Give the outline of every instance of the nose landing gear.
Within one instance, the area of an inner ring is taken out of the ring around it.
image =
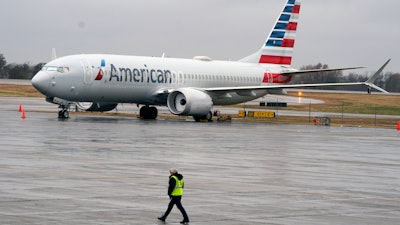
[[[58,109],[59,109],[58,112],[58,118],[61,119],[65,119],[69,118],[69,105],[60,105]]]

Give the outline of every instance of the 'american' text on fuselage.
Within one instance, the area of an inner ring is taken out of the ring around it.
[[[117,68],[114,64],[111,64],[111,71],[109,80],[110,82],[114,80],[118,82],[134,82],[139,83],[137,82],[146,83],[172,83],[172,74],[170,70],[154,69],[147,68],[147,65],[144,64],[144,68],[127,68],[121,67]]]

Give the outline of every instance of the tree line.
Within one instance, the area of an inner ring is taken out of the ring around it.
[[[39,63],[35,65],[30,65],[30,63],[16,64],[17,63],[8,64],[3,54],[0,54],[0,78],[11,79],[31,79],[37,72],[41,70],[41,69],[45,63]]]
[[[326,72],[307,74],[292,77],[291,84],[320,83],[354,82],[362,82],[367,80],[370,75],[364,74],[351,73],[347,75],[343,75],[342,71],[334,71],[330,72]],[[42,68],[45,63],[39,63],[35,65],[30,65],[29,63],[17,64],[8,64],[3,54],[0,54],[0,78],[13,79],[30,79]],[[400,92],[400,73],[386,72],[375,81],[375,84],[390,92]],[[365,91],[368,89],[364,86],[346,86],[344,87],[322,87],[318,89],[359,91]],[[319,63],[315,65],[307,65],[300,68],[301,70],[322,69],[327,69],[329,68],[327,64]]]

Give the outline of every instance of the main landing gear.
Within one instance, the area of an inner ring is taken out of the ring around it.
[[[211,122],[212,120],[213,113],[210,111],[208,111],[210,112],[203,116],[193,116],[193,117],[196,122],[203,121],[203,120],[206,121]]]
[[[140,118],[147,119],[156,119],[158,115],[158,111],[156,107],[154,107],[144,106],[140,108]]]

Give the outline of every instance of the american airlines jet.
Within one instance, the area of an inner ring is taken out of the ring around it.
[[[74,103],[82,109],[89,111],[108,111],[114,109],[118,103],[132,103],[143,105],[140,109],[140,118],[155,119],[158,114],[156,106],[167,106],[172,114],[179,115],[193,116],[196,121],[203,119],[211,120],[213,105],[227,105],[240,103],[256,99],[267,94],[286,94],[284,88],[292,88],[345,85],[366,85],[386,93],[386,91],[372,84],[389,61],[385,63],[380,70],[365,82],[352,83],[304,84],[288,85],[293,75],[315,72],[350,69],[356,68],[348,68],[301,71],[291,68],[293,52],[300,8],[300,0],[288,0],[284,7],[267,39],[262,45],[260,49],[253,54],[237,61],[217,61],[205,56],[197,56],[192,59],[187,59],[99,54],[91,54],[73,55],[55,59],[46,64],[32,79],[33,86],[46,96],[46,100],[59,105],[59,118],[68,118],[70,104]]]

